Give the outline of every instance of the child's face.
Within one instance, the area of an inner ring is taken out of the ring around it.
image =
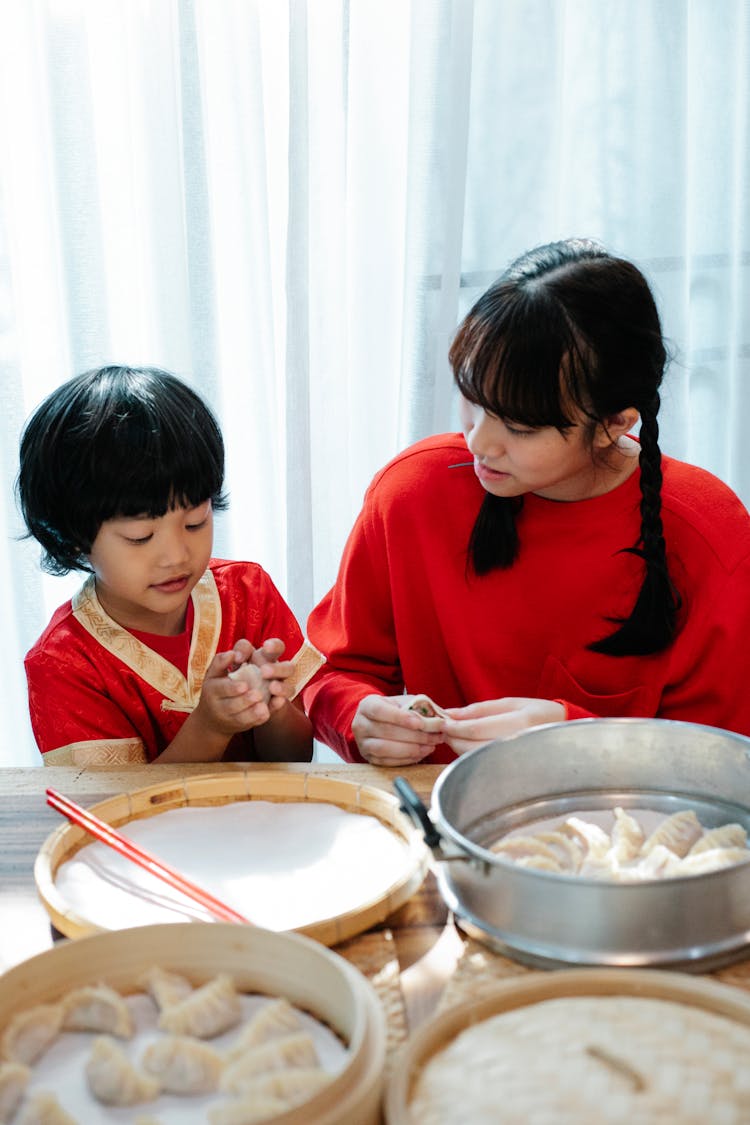
[[[187,604],[192,590],[204,572],[211,556],[213,536],[213,515],[210,500],[193,509],[177,508],[160,517],[124,517],[111,519],[102,524],[87,558],[95,575],[97,595],[107,613],[123,627],[164,635],[175,635],[183,630]]]

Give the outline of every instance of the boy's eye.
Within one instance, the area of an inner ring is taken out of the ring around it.
[[[133,545],[139,545],[147,543],[152,537],[152,534],[140,537],[133,537],[127,536],[125,537],[127,542]]]
[[[209,517],[205,517],[198,522],[190,523],[185,525],[187,529],[191,531],[198,530],[206,526]]]

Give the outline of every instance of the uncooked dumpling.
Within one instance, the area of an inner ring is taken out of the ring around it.
[[[6,1060],[31,1065],[40,1057],[58,1036],[62,1025],[63,1009],[60,1004],[42,1004],[24,1010],[13,1016],[6,1028],[0,1042],[0,1052]]]
[[[94,1039],[91,1055],[86,1065],[86,1075],[90,1090],[98,1100],[104,1104],[114,1106],[126,1106],[152,1100],[157,1097],[160,1091],[159,1083],[149,1076],[138,1071],[132,1064],[121,1048],[109,1037],[101,1036]]]
[[[283,1100],[268,1096],[266,1097],[250,1097],[226,1102],[219,1105],[209,1111],[208,1118],[210,1125],[258,1125],[258,1123],[270,1121],[287,1111],[289,1104]]]
[[[154,966],[145,974],[141,982],[153,999],[160,1011],[178,1004],[189,996],[193,992],[193,987],[189,980],[180,974]]]
[[[13,1119],[14,1125],[77,1125],[77,1121],[63,1109],[55,1096],[51,1093],[40,1091],[32,1096],[23,1106],[19,1115]]]
[[[745,848],[747,840],[746,830],[738,823],[729,823],[705,832],[692,846],[688,854],[694,855],[717,848],[727,849],[732,848]]]
[[[265,1004],[255,1013],[242,1030],[227,1056],[231,1060],[253,1047],[260,1045],[273,1039],[280,1038],[301,1030],[302,1026],[297,1013],[291,1004],[284,998],[278,998]]]
[[[201,1041],[185,1036],[166,1035],[147,1046],[142,1058],[142,1065],[145,1071],[158,1080],[162,1090],[175,1094],[203,1094],[216,1090],[224,1062],[218,1052]]]
[[[231,978],[225,974],[221,974],[203,986],[193,991],[181,1002],[163,1010],[159,1019],[158,1027],[177,1035],[190,1035],[200,1038],[211,1038],[237,1025],[242,1019],[241,1003]]]
[[[679,857],[684,857],[702,835],[702,828],[693,809],[680,811],[665,819],[654,831],[645,842],[642,849],[642,855],[648,855],[657,845],[662,845],[668,848]]]
[[[635,818],[620,807],[615,807],[614,811],[615,821],[611,835],[613,856],[618,864],[626,863],[636,858],[639,854],[645,838],[644,830]]]
[[[287,1108],[303,1103],[314,1096],[332,1080],[332,1075],[318,1066],[286,1069],[255,1077],[243,1084],[242,1093],[243,1099],[250,1101],[257,1098],[273,1097],[283,1101]]]
[[[319,1062],[313,1039],[308,1034],[301,1032],[273,1040],[265,1044],[250,1049],[228,1065],[220,1080],[220,1090],[243,1094],[245,1084],[261,1075],[274,1071],[292,1068],[314,1068]]]
[[[6,1123],[11,1121],[22,1099],[32,1073],[29,1067],[21,1063],[13,1062],[0,1063],[0,1122]]]
[[[77,1030],[107,1033],[123,1038],[131,1038],[134,1033],[134,1025],[131,1013],[121,995],[106,985],[96,985],[78,988],[67,994],[61,1002],[64,1011],[62,1027],[66,1030]]]

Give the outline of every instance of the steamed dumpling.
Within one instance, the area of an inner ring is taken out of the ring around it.
[[[272,1097],[283,1101],[288,1109],[310,1099],[332,1081],[332,1075],[318,1066],[286,1069],[258,1076],[244,1083],[241,1092],[243,1099],[251,1100]]]
[[[120,1047],[110,1037],[100,1036],[95,1039],[92,1046],[92,1052],[85,1069],[89,1087],[94,1096],[104,1104],[114,1106],[128,1106],[151,1100],[157,1097],[160,1091],[159,1083],[149,1076],[138,1071],[133,1065]]]
[[[684,874],[698,874],[716,870],[750,860],[750,851],[744,847],[718,847],[696,853],[691,852],[681,861],[679,871]]]
[[[202,1094],[216,1090],[224,1063],[220,1054],[206,1044],[190,1037],[167,1035],[149,1045],[144,1052],[142,1063],[144,1070],[158,1080],[163,1091],[176,1094]]]
[[[230,976],[221,974],[203,986],[192,991],[184,1000],[163,1010],[159,1019],[158,1027],[177,1035],[190,1035],[199,1038],[212,1038],[237,1025],[242,1019],[241,1003]]]
[[[62,1029],[100,1032],[115,1035],[121,1038],[131,1038],[134,1033],[134,1025],[132,1015],[122,996],[106,985],[80,987],[67,994],[61,1002],[64,1011]]]
[[[561,871],[561,865],[559,855],[550,845],[533,835],[520,835],[502,839],[492,845],[491,851],[520,865],[529,866],[540,866],[548,870]]]
[[[60,1004],[42,1004],[24,1010],[13,1016],[6,1028],[0,1041],[0,1052],[6,1060],[31,1065],[41,1056],[58,1036],[62,1025],[63,1009]]]

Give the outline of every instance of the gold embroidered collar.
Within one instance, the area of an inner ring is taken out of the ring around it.
[[[138,674],[142,679],[163,695],[162,710],[192,711],[197,705],[207,669],[216,652],[221,626],[221,605],[214,577],[208,568],[191,593],[194,610],[194,621],[189,656],[187,678],[173,665],[113,620],[103,609],[96,594],[94,575],[90,577],[72,599],[73,615],[98,643]]]

